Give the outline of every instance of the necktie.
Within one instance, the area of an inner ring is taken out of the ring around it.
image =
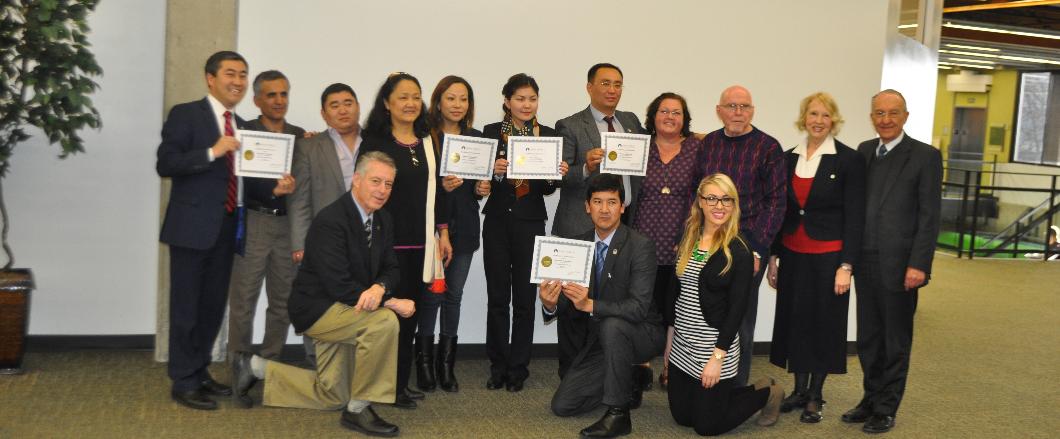
[[[888,151],[885,145],[881,144],[878,149],[877,152],[877,158],[881,158],[885,156],[886,155]]]
[[[603,271],[608,246],[604,241],[599,241],[596,243],[595,256],[595,269],[597,281],[594,283],[593,294],[593,299],[597,298],[599,294],[598,289],[602,279]]]
[[[226,212],[231,213],[235,210],[237,195],[237,181],[234,172],[234,155],[231,151],[226,154],[226,163],[228,171],[227,195],[224,205]],[[224,136],[233,137],[235,134],[232,124],[232,113],[226,110],[223,114],[225,121],[224,132]]]
[[[365,231],[367,244],[370,249],[372,242],[372,219],[370,216],[365,223]]]
[[[602,119],[607,123],[608,131],[609,132],[616,132],[615,128],[613,124],[614,117],[612,116],[606,116]]]

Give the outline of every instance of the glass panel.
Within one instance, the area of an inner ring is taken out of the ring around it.
[[[1014,155],[1015,161],[1037,164],[1041,163],[1043,152],[1043,144],[1046,121],[1046,114],[1050,82],[1050,73],[1045,72],[1041,73],[1022,73],[1021,82]]]

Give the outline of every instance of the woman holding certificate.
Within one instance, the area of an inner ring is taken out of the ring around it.
[[[397,173],[389,201],[382,207],[391,214],[394,224],[394,244],[400,268],[401,279],[398,285],[384,285],[385,289],[396,297],[414,300],[418,309],[426,289],[426,285],[440,275],[438,257],[447,262],[453,257],[447,227],[448,214],[443,183],[438,177],[438,157],[429,134],[426,112],[418,79],[406,73],[396,73],[389,76],[379,90],[365,126],[365,136],[360,152],[381,151],[393,158],[396,164]],[[423,398],[423,393],[407,389],[412,363],[412,350],[418,314],[408,318],[400,318],[400,331],[398,347],[397,391],[395,406],[403,408],[416,408],[415,398]],[[456,177],[446,177],[449,182]]]
[[[556,137],[556,131],[539,123],[537,119],[539,87],[533,77],[520,73],[511,77],[502,88],[504,117],[502,121],[484,126],[484,136],[500,141],[495,165],[492,191],[483,210],[485,217],[483,227],[483,255],[488,294],[486,347],[490,363],[490,376],[485,386],[492,391],[503,387],[512,392],[521,391],[527,377],[532,345],[537,291],[529,280],[535,236],[545,235],[546,208],[543,197],[556,191],[556,182],[549,180],[509,179],[505,175],[509,164],[505,152],[509,139],[514,136]],[[565,175],[568,169],[566,162],[559,162],[559,172]]]
[[[681,236],[682,225],[688,214],[693,198],[696,182],[697,166],[695,162],[697,152],[702,144],[702,137],[697,139],[690,130],[691,119],[686,100],[678,94],[667,92],[659,95],[648,106],[646,117],[646,132],[652,136],[646,173],[636,199],[639,206],[633,219],[632,227],[652,240],[656,246],[657,270],[654,292],[654,303],[671,326],[673,322],[673,316],[666,313],[667,307],[665,303],[670,283],[674,278],[676,247]],[[663,371],[660,377],[660,386],[667,387],[668,365],[665,354]],[[650,383],[652,373],[648,365],[646,381]]]
[[[802,100],[796,127],[806,134],[805,141],[785,153],[789,178],[786,214],[771,253],[766,275],[770,285],[778,290],[770,361],[794,374],[794,390],[781,407],[782,413],[801,408],[800,422],[817,423],[822,419],[823,387],[827,373],[846,373],[847,316],[851,279],[861,247],[865,210],[866,167],[862,155],[833,138],[843,121],[833,97],[825,93],[815,93]]]
[[[436,385],[449,392],[456,392],[459,388],[454,372],[458,328],[463,287],[467,278],[474,253],[479,247],[480,224],[479,219],[479,200],[489,192],[489,181],[455,179],[442,181],[447,193],[448,228],[450,241],[453,247],[453,256],[445,271],[447,289],[444,293],[424,292],[422,303],[418,311],[419,317],[415,351],[417,385],[421,390],[432,391]],[[427,117],[430,127],[430,136],[436,150],[440,150],[448,134],[481,137],[482,133],[472,127],[474,115],[474,94],[470,84],[464,78],[449,75],[445,77],[438,83],[431,96]],[[440,323],[437,355],[433,352],[434,332],[440,311]]]
[[[668,359],[671,369],[668,398],[671,414],[679,425],[691,427],[700,435],[717,435],[729,431],[760,411],[757,423],[764,426],[773,425],[777,420],[784,391],[769,378],[751,386],[734,387],[733,380],[737,373],[740,346],[738,330],[745,311],[752,281],[753,261],[751,251],[739,234],[739,197],[732,179],[723,174],[713,174],[701,180],[695,192],[696,200],[685,223],[684,232],[677,251],[676,282],[670,292],[677,297],[673,302],[674,332]]]

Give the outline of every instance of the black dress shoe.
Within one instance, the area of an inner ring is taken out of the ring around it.
[[[506,390],[509,392],[519,392],[523,390],[524,386],[524,380],[511,380],[506,383]]]
[[[822,409],[824,404],[824,400],[812,399],[807,402],[803,411],[800,417],[800,422],[805,423],[819,423],[823,418]]]
[[[208,377],[201,382],[202,387],[202,391],[205,395],[214,396],[228,396],[232,395],[232,391],[231,387],[222,384],[215,381],[212,378]]]
[[[172,399],[178,403],[192,409],[203,410],[216,410],[217,406],[216,402],[206,396],[201,389],[194,389],[196,390],[184,391],[179,391],[173,390],[171,393]]]
[[[382,420],[374,411],[370,405],[357,414],[344,409],[340,419],[340,424],[344,427],[370,436],[389,437],[397,436],[399,433],[399,427]]]
[[[870,409],[859,404],[858,406],[848,411],[841,416],[841,420],[846,423],[863,423],[869,420],[869,419],[873,414]]]
[[[395,407],[405,409],[416,409],[418,405],[406,392],[397,392],[395,399],[395,401],[392,405]]]
[[[425,400],[425,393],[415,390],[410,387],[405,389],[405,393],[413,400]]]
[[[486,384],[486,388],[490,390],[496,390],[505,387],[506,381],[505,376],[495,375],[491,375]]]
[[[636,365],[634,368],[634,382],[638,384],[643,391],[650,391],[653,387],[653,382],[654,376],[651,366]]]
[[[793,393],[784,399],[781,404],[780,409],[781,413],[787,413],[797,408],[804,408],[809,400],[808,395],[801,393]]]
[[[895,426],[895,420],[894,416],[878,415],[872,415],[863,426],[862,430],[867,433],[884,433],[889,431]]]
[[[244,352],[236,352],[233,356],[231,367],[232,367],[232,381],[234,388],[233,397],[233,401],[238,407],[249,408],[253,407],[253,400],[248,396],[248,392],[258,380],[253,374],[250,362],[252,354]]]
[[[630,434],[632,430],[630,414],[628,409],[620,407],[609,407],[601,419],[580,432],[581,437],[590,438],[611,438]]]

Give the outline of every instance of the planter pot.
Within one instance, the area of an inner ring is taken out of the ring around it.
[[[22,363],[28,326],[30,295],[35,286],[32,274],[29,269],[12,269],[5,271],[0,271],[0,374],[18,374],[22,372]]]

